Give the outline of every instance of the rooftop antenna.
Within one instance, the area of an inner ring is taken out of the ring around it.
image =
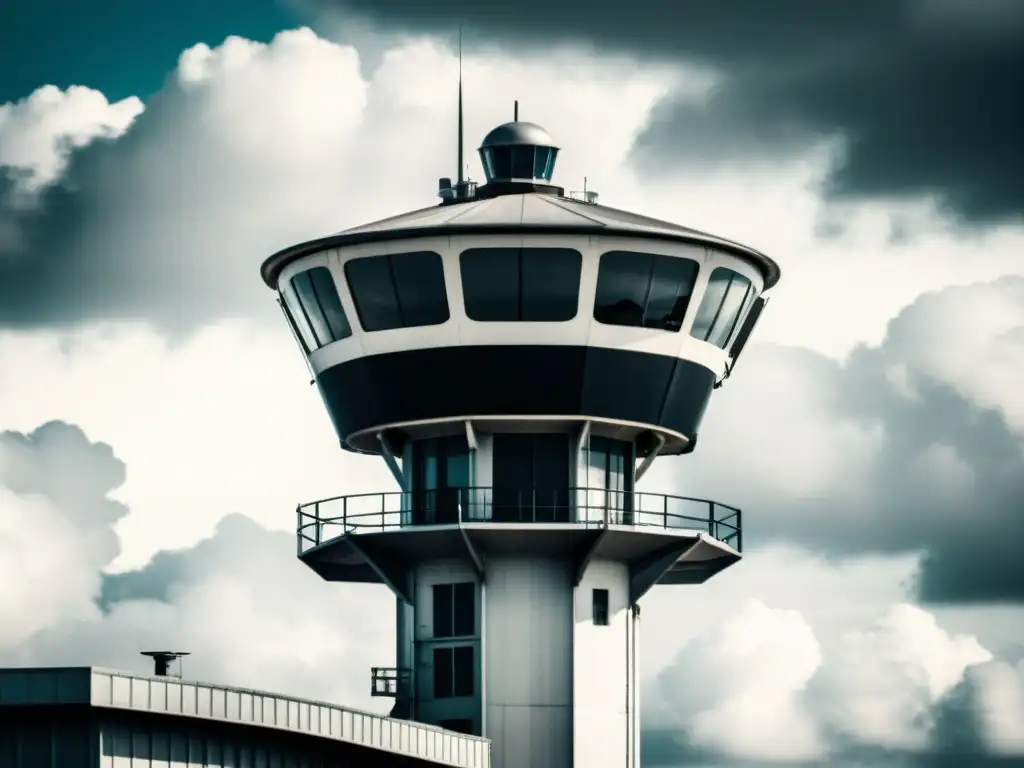
[[[457,182],[459,190],[464,181],[463,135],[464,131],[463,126],[463,105],[462,82],[462,27],[460,24],[459,31],[459,72],[458,95],[458,173]]]
[[[176,677],[180,679],[182,675],[182,666],[179,660],[179,672],[175,675],[170,672],[170,666],[173,661],[178,660],[190,654],[186,652],[158,651],[150,651],[148,652],[141,652],[141,655],[151,657],[154,661],[155,670],[154,675],[160,677]]]

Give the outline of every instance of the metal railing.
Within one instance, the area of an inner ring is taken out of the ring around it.
[[[406,668],[393,668],[371,667],[371,697],[389,697],[399,699],[406,699],[411,698],[411,670]]]
[[[671,495],[590,488],[534,489],[523,490],[483,487],[467,487],[405,492],[383,492],[334,497],[297,506],[298,554],[349,533],[382,532],[422,526],[484,523],[576,524],[591,527],[614,525],[700,530],[740,551],[742,547],[741,510],[710,500]]]

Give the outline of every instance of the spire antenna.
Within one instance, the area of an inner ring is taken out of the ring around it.
[[[464,130],[463,125],[463,105],[462,82],[462,27],[460,24],[459,31],[459,72],[458,95],[458,126],[457,130],[458,134],[457,140],[458,144],[458,173],[457,182],[460,188],[464,181],[463,166],[464,168],[463,149],[464,140],[463,137]]]

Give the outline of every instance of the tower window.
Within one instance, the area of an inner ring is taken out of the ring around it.
[[[743,317],[755,299],[755,291],[749,279],[730,269],[722,267],[716,267],[710,276],[709,283],[699,308],[690,335],[724,349],[740,325]]]
[[[474,735],[473,721],[468,718],[459,718],[455,719],[445,719],[437,721],[437,725],[442,728],[452,731],[468,735]]]
[[[698,271],[698,264],[690,259],[661,255],[621,251],[610,251],[601,255],[593,318],[604,324],[650,328],[678,332],[683,323]]]
[[[454,584],[441,584],[433,586],[433,637],[440,638],[470,636],[474,635],[476,630],[475,609],[475,585],[472,581]]]
[[[439,699],[456,697],[473,696],[475,687],[474,682],[475,673],[474,666],[474,650],[472,646],[462,646],[451,648],[436,648],[433,652],[434,680],[434,697]]]
[[[593,589],[593,624],[599,626],[607,626],[609,623],[609,591],[606,589]]]
[[[633,488],[634,446],[629,442],[591,435],[587,445],[586,479],[587,497],[586,520],[603,521],[621,524],[631,524],[632,516],[628,513],[632,511]]]
[[[352,259],[345,264],[345,273],[362,327],[367,331],[375,331],[441,324],[450,319],[441,256],[435,252],[423,251]]]
[[[282,290],[287,315],[295,328],[308,353],[333,342],[349,337],[351,329],[329,268],[321,266],[294,275]]]
[[[467,315],[471,320],[493,322],[557,322],[570,320],[577,315],[582,257],[577,250],[560,248],[477,248],[464,251],[459,258]]]

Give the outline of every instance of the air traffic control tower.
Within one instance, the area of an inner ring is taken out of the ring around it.
[[[596,204],[595,193],[569,194],[551,182],[558,149],[544,128],[517,120],[490,131],[479,150],[487,183],[440,179],[441,204],[289,247],[264,262],[261,276],[278,293],[344,449],[382,457],[399,489],[323,500],[298,507],[299,558],[328,581],[385,583],[397,598],[396,666],[372,669],[373,693],[396,698],[392,715],[488,737],[495,768],[639,767],[639,600],[655,585],[698,585],[741,558],[741,512],[719,502],[634,490],[656,457],[691,453],[712,392],[729,376],[780,274],[777,263],[755,250],[713,235]]]

